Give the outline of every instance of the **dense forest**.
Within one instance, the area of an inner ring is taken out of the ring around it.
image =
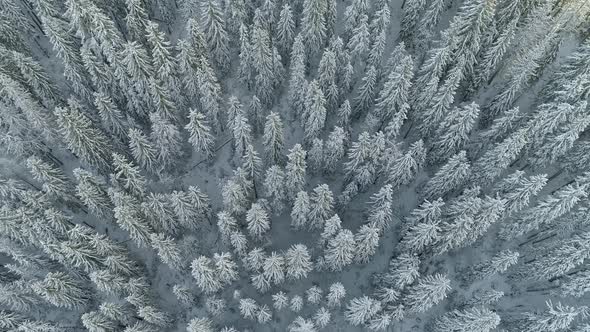
[[[261,331],[590,332],[590,38],[590,2],[581,0],[0,0],[0,330],[11,332],[154,332],[165,331],[216,332]]]

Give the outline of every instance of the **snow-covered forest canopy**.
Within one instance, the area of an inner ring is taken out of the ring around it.
[[[150,332],[169,331],[208,332],[269,331],[590,332],[590,43],[590,0],[0,0],[0,332]]]

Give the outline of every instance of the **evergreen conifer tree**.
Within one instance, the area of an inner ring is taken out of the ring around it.
[[[292,147],[287,155],[288,161],[285,170],[287,191],[290,198],[294,199],[297,194],[303,189],[306,181],[305,177],[306,173],[306,152],[299,143]]]
[[[461,188],[471,176],[471,170],[469,162],[467,159],[465,151],[461,151],[448,159],[447,163],[442,166],[427,183],[424,189],[426,199],[433,199],[441,197],[454,190]]]
[[[316,53],[321,49],[325,41],[326,35],[326,17],[325,15],[327,10],[326,1],[314,0],[304,0],[303,2],[301,23],[302,31],[302,35],[305,41],[306,46],[311,53]]]
[[[450,280],[445,276],[438,274],[425,276],[419,279],[417,284],[414,285],[409,288],[406,297],[402,299],[403,302],[408,311],[417,313],[424,312],[441,301],[447,296],[447,292],[451,289],[450,284]]]
[[[266,117],[266,122],[264,128],[264,133],[263,137],[265,149],[265,153],[266,159],[268,164],[281,164],[283,160],[284,141],[283,125],[280,117],[276,112],[272,112]]]
[[[129,142],[129,148],[136,162],[145,170],[152,173],[156,170],[157,166],[157,162],[156,157],[157,152],[153,145],[149,140],[147,136],[145,136],[143,132],[138,129],[130,128],[128,132]]]
[[[228,46],[229,40],[227,35],[225,18],[220,5],[216,0],[207,0],[202,3],[202,13],[201,17],[203,29],[207,44],[210,50],[215,63],[223,70],[227,70],[229,63],[229,51]]]
[[[374,299],[365,296],[361,297],[352,299],[347,307],[345,314],[346,320],[355,326],[365,323],[376,315],[382,308],[381,303]]]
[[[483,307],[481,308],[476,307],[463,310],[455,310],[442,316],[442,317],[436,320],[434,330],[438,332],[453,330],[464,332],[470,331],[487,332],[494,330],[500,324],[500,316],[489,309]]]
[[[343,267],[352,263],[355,253],[355,242],[353,233],[349,230],[343,229],[333,238],[329,240],[325,253],[325,260],[330,269],[334,271],[341,271]]]
[[[94,127],[88,118],[82,114],[79,105],[73,101],[68,109],[57,107],[54,112],[56,117],[59,130],[71,151],[78,156],[85,162],[93,166],[103,170],[108,170],[110,162],[109,150],[111,152],[111,146],[107,137],[101,131]]]

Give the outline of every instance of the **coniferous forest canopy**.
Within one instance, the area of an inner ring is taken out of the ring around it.
[[[148,332],[171,331],[204,332],[273,331],[590,332],[590,3],[586,0],[0,0],[0,332]]]

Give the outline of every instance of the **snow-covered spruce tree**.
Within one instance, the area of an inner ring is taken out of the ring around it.
[[[350,132],[350,125],[352,113],[352,109],[350,103],[348,99],[346,99],[340,106],[336,112],[338,116],[337,124],[344,129],[347,133]]]
[[[320,286],[314,285],[306,291],[306,293],[307,301],[312,304],[317,305],[322,299],[323,290],[319,287]]]
[[[329,173],[333,173],[335,170],[339,161],[344,157],[345,153],[345,145],[347,141],[347,135],[342,127],[335,126],[333,130],[330,133],[325,143],[324,152],[324,169]]]
[[[47,35],[57,56],[61,59],[64,65],[64,70],[63,74],[68,81],[70,81],[75,92],[82,97],[89,99],[91,94],[91,83],[79,52],[79,42],[77,41],[73,32],[71,32],[67,22],[60,18],[47,15],[43,15],[41,19],[43,26],[43,30]]]
[[[42,183],[42,190],[51,197],[59,199],[70,200],[71,198],[72,186],[71,182],[60,169],[49,163],[44,161],[37,157],[30,157],[26,160],[26,164],[34,179]]]
[[[326,19],[325,15],[327,10],[326,1],[316,0],[304,0],[302,9],[301,18],[302,35],[305,41],[306,46],[310,53],[315,54],[321,50],[326,38]]]
[[[535,111],[528,122],[524,126],[529,132],[530,140],[525,150],[530,154],[541,147],[547,140],[550,136],[563,132],[561,127],[566,126],[567,122],[575,123],[575,118],[585,113],[583,111],[586,107],[586,102],[581,102],[577,103],[552,103],[540,105]],[[569,135],[562,136],[564,147],[566,151],[571,144],[567,142],[573,137]],[[574,125],[572,133],[575,135],[576,129]],[[573,136],[574,140],[577,138]]]
[[[170,324],[170,318],[168,314],[159,310],[152,306],[144,306],[138,309],[138,316],[146,322],[150,324],[154,325],[160,328],[167,328]]]
[[[93,126],[91,122],[86,116],[82,114],[80,106],[77,102],[72,102],[66,110],[66,108],[56,107],[54,112],[59,129],[69,149],[75,154],[80,157],[82,161],[102,170],[106,170],[110,169],[110,152],[112,148],[108,139],[104,133]]]
[[[98,290],[108,295],[112,295],[119,296],[125,292],[128,279],[121,275],[111,272],[107,270],[100,270],[98,271],[94,271],[89,274],[90,279]]]
[[[304,227],[309,227],[309,220],[310,202],[309,195],[304,191],[298,192],[294,201],[292,210],[290,215],[291,217],[291,226],[296,229],[300,229]]]
[[[257,314],[257,319],[258,323],[263,324],[268,323],[272,318],[272,312],[270,308],[265,304],[260,307],[259,306],[259,310]]]
[[[366,296],[362,296],[364,297],[355,298],[351,300],[346,309],[345,313],[345,317],[348,322],[353,325],[357,326],[365,323],[376,315],[382,308],[380,302]]]
[[[381,32],[377,34],[371,46],[368,57],[367,61],[369,65],[374,66],[379,69],[381,67],[381,63],[385,49],[387,41],[387,33],[385,30],[381,30]]]
[[[328,326],[330,324],[331,320],[331,314],[329,310],[323,307],[322,307],[317,310],[317,311],[314,316],[314,320],[316,325],[320,328],[324,328]]]
[[[255,95],[253,95],[248,106],[247,113],[249,119],[252,119],[254,130],[257,134],[262,131],[265,123],[265,114],[266,112],[260,99]]]
[[[501,92],[496,95],[489,103],[486,108],[488,111],[487,116],[491,117],[505,110],[509,109],[518,97],[522,94],[524,89],[528,88],[541,74],[544,67],[548,59],[553,56],[553,52],[560,42],[558,35],[560,29],[559,24],[554,24],[551,28],[539,27],[533,27],[539,32],[544,30],[545,34],[536,38],[532,36],[531,40],[536,42],[532,45],[529,44],[530,48],[520,53],[506,72],[506,78],[507,82]]]
[[[260,239],[263,235],[269,231],[271,227],[270,221],[268,213],[261,203],[253,203],[248,211],[247,210],[246,217],[247,227],[250,234],[252,236]]]
[[[264,273],[260,272],[259,273],[251,275],[250,278],[251,283],[254,288],[260,293],[265,293],[270,290],[271,286],[272,286],[270,281],[267,276]]]
[[[277,310],[281,310],[287,307],[289,303],[289,300],[287,296],[284,292],[281,291],[277,293],[272,295],[273,305],[273,307]]]
[[[285,278],[285,259],[283,255],[275,252],[272,252],[270,256],[265,258],[262,266],[264,278],[275,285],[283,282]]]
[[[468,246],[474,243],[495,223],[503,219],[505,208],[505,200],[499,197],[485,196],[482,200],[481,208],[474,216],[475,226],[468,236],[463,246]]]
[[[289,324],[287,328],[288,332],[316,332],[317,330],[313,320],[307,319],[302,318],[304,317],[299,316],[290,324]]]
[[[340,271],[347,265],[351,264],[354,258],[356,245],[353,233],[349,230],[342,228],[337,235],[329,240],[325,252],[325,257],[326,263],[331,270],[336,271]]]
[[[469,162],[467,159],[465,150],[460,152],[451,157],[434,175],[426,184],[424,190],[424,195],[426,199],[433,199],[441,197],[448,193],[461,188],[468,180],[471,176],[471,171]]]
[[[426,156],[426,152],[423,141],[420,140],[411,144],[406,153],[394,160],[390,160],[386,168],[388,175],[388,182],[396,189],[411,182],[414,178],[419,169],[423,166]]]
[[[326,297],[327,299],[327,303],[328,307],[332,307],[331,308],[340,306],[341,302],[341,300],[345,297],[346,293],[346,291],[344,287],[340,282],[335,282],[337,283],[334,283],[330,286],[329,291]]]
[[[237,264],[233,261],[230,253],[226,252],[221,254],[214,254],[213,258],[215,266],[217,278],[224,284],[229,284],[236,280],[238,276]]]
[[[565,282],[560,285],[561,294],[564,296],[582,297],[583,296],[590,291],[588,285],[590,281],[590,273],[588,270],[584,270],[578,272],[567,278]]]
[[[556,132],[551,134],[546,137],[545,142],[541,145],[539,149],[534,152],[534,156],[533,163],[540,166],[546,165],[550,163],[553,163],[566,154],[573,146],[578,139],[580,134],[587,128],[590,123],[590,117],[584,112],[581,114],[576,114],[570,122],[561,126]],[[586,102],[582,102],[581,109],[586,109]]]
[[[364,76],[361,81],[361,83],[357,91],[357,94],[353,100],[353,116],[358,117],[369,109],[373,105],[374,101],[374,97],[376,93],[375,89],[377,84],[377,71],[374,66],[370,66],[366,71]]]
[[[278,165],[274,165],[267,169],[265,176],[264,184],[265,196],[270,200],[270,204],[272,209],[274,213],[279,214],[282,212],[285,206],[286,196],[287,192],[285,186],[285,174],[282,168]]]
[[[236,124],[236,120],[238,115],[244,116],[245,115],[244,111],[243,106],[238,98],[234,96],[231,96],[228,98],[227,105],[228,103],[226,115],[227,127],[231,129],[232,128],[234,128]]]
[[[397,63],[393,69],[389,73],[383,86],[377,98],[374,110],[374,115],[370,113],[367,119],[367,124],[374,128],[381,128],[386,123],[395,119],[401,121],[405,120],[408,109],[409,96],[412,85],[413,73],[413,62],[411,56],[405,54],[405,51],[402,47],[398,52],[402,55],[400,59],[396,59]],[[377,126],[371,124],[375,121]]]
[[[451,288],[450,285],[450,281],[447,277],[440,274],[433,275],[430,275],[420,278],[416,284],[408,288],[407,295],[402,298],[402,302],[409,312],[421,313],[424,312],[440,302],[446,297]]]
[[[322,229],[323,227],[324,221],[328,219],[333,213],[333,209],[334,199],[332,193],[327,184],[317,185],[310,197],[310,207],[308,216],[308,220],[309,228],[314,229]]]
[[[381,230],[383,230],[389,227],[391,223],[392,219],[393,207],[393,187],[388,184],[382,187],[379,191],[372,195],[369,203],[370,207],[367,210],[368,216],[367,221],[377,227]]]
[[[10,310],[18,312],[28,312],[36,306],[38,306],[41,302],[34,290],[22,280],[15,281],[0,284],[0,303]]]
[[[491,147],[479,158],[474,162],[472,167],[473,181],[480,185],[484,185],[489,184],[499,176],[513,162],[514,162],[525,146],[528,141],[528,131],[525,129],[521,129],[514,132],[507,138],[495,144]]]
[[[508,176],[499,184],[501,193],[501,197],[505,200],[505,215],[509,216],[514,213],[518,212],[527,207],[531,198],[537,195],[545,186],[547,182],[547,174],[532,175],[527,178],[524,175],[525,173],[521,171],[514,171],[516,172]]]
[[[140,172],[139,168],[129,161],[122,155],[117,153],[113,153],[113,160],[114,172],[112,178],[117,184],[128,192],[137,196],[137,197],[141,197],[145,194],[146,179]]]
[[[379,279],[385,286],[390,287],[396,290],[401,291],[407,286],[413,283],[419,276],[418,268],[419,268],[420,261],[417,256],[404,253],[390,260],[388,272],[382,275]]]
[[[460,196],[449,202],[443,216],[443,221],[441,224],[441,235],[437,245],[437,249],[440,254],[467,245],[469,239],[479,226],[475,220],[477,214],[481,212],[483,199],[477,196],[481,193],[481,187],[473,187],[465,190]]]
[[[298,295],[296,295],[292,297],[290,303],[290,309],[295,312],[299,312],[302,308],[304,303],[302,297]]]
[[[249,188],[245,188],[236,178],[231,178],[222,185],[221,191],[224,209],[233,214],[240,214],[246,211],[249,200]],[[246,185],[251,186],[250,181]]]
[[[454,154],[465,145],[469,138],[469,135],[474,126],[479,115],[479,106],[475,102],[460,108],[456,108],[449,113],[441,122],[435,134],[435,138],[431,149],[431,157],[434,161],[448,158]]]
[[[226,29],[226,24],[223,11],[217,0],[209,0],[202,2],[201,7],[202,12],[201,17],[202,25],[207,44],[211,52],[212,57],[221,70],[227,70],[230,62],[229,55],[229,40]]]
[[[225,242],[230,242],[231,236],[232,233],[237,230],[238,226],[237,221],[231,214],[225,211],[217,213],[217,218],[218,220],[217,225],[221,234]]]
[[[437,127],[443,119],[445,114],[449,113],[454,102],[455,95],[458,88],[463,77],[462,69],[465,58],[458,58],[459,65],[453,68],[444,81],[441,81],[440,85],[437,89],[437,78],[435,77],[432,81],[428,82],[432,86],[427,86],[426,93],[432,94],[423,98],[427,101],[420,101],[420,109],[418,113],[418,118],[422,121],[418,127],[422,135],[430,135]]]
[[[479,308],[477,307],[461,310],[455,310],[442,316],[435,321],[434,326],[434,331],[441,332],[445,331],[472,332],[488,332],[493,330],[500,324],[500,316],[491,310],[484,307]]]
[[[158,24],[149,21],[146,26],[146,37],[148,46],[151,48],[152,60],[152,67],[158,69],[156,74],[158,79],[170,88],[179,88],[179,81],[176,75],[177,75],[175,61],[171,44],[164,32],[160,31]],[[176,94],[174,94],[175,97],[180,97]]]
[[[153,145],[141,130],[134,128],[130,128],[127,134],[129,139],[129,148],[133,157],[138,164],[145,170],[151,173],[155,172],[157,168],[157,163],[156,156],[157,152]]]
[[[570,211],[578,202],[587,196],[587,186],[574,183],[563,187],[555,192],[540,200],[536,205],[525,210],[511,223],[506,225],[501,229],[500,236],[505,239],[511,239],[522,235],[530,231],[537,229],[542,225],[547,224],[552,224],[556,219]]]
[[[224,286],[218,274],[213,261],[209,258],[204,256],[200,256],[191,263],[192,275],[195,279],[199,288],[204,292],[208,294],[217,292],[219,290]]]
[[[247,145],[251,145],[252,139],[252,128],[247,119],[243,114],[238,114],[235,119],[234,126],[231,130],[232,130],[234,141],[235,152],[237,156],[241,156],[245,153]]]
[[[284,157],[284,142],[283,124],[279,115],[279,114],[272,112],[266,117],[266,122],[264,128],[264,133],[263,137],[265,149],[264,148],[266,160],[268,165],[278,164],[282,164]]]
[[[262,164],[262,160],[252,145],[248,145],[242,158],[242,168],[246,175],[248,180],[252,182],[252,187],[255,197],[258,197],[258,193],[256,183],[260,176]]]
[[[125,21],[129,34],[131,38],[142,42],[146,39],[144,33],[148,22],[148,14],[145,5],[142,1],[136,0],[126,0],[127,14]]]
[[[518,106],[511,109],[507,110],[500,115],[494,119],[490,127],[485,130],[478,133],[478,140],[482,143],[487,143],[489,139],[490,141],[495,142],[506,137],[512,131],[522,122],[523,118],[522,112]]]
[[[244,298],[239,300],[239,308],[241,316],[247,319],[254,319],[257,311],[258,311],[258,304],[253,299],[249,298]]]
[[[427,1],[423,0],[410,0],[405,3],[403,10],[403,14],[401,22],[400,37],[406,42],[410,41],[408,40],[417,32],[416,26],[419,21],[421,16],[426,8]]]
[[[320,87],[325,94],[328,110],[333,110],[337,105],[340,96],[340,92],[337,83],[338,76],[337,59],[335,52],[327,47],[323,53],[319,64],[318,73],[318,81]]]
[[[361,14],[358,18],[356,24],[352,30],[351,38],[348,40],[347,47],[351,54],[352,61],[363,60],[367,54],[370,46],[370,38],[371,36],[368,21],[368,16],[365,14]]]
[[[183,264],[183,259],[181,255],[181,251],[173,240],[173,239],[163,234],[152,233],[150,236],[151,246],[157,253],[162,262],[168,265],[174,269],[178,269],[182,268]]]
[[[520,324],[519,329],[524,332],[543,331],[559,331],[564,330],[570,327],[575,319],[580,315],[585,316],[587,315],[588,309],[586,306],[574,307],[566,305],[562,305],[559,301],[555,306],[551,301],[546,302],[547,310],[540,313],[525,313],[524,321]]]
[[[90,311],[82,314],[81,319],[83,325],[87,330],[91,332],[110,331],[114,331],[116,328],[116,323],[107,317],[99,311]]]
[[[205,115],[193,109],[189,110],[189,121],[185,128],[189,133],[189,141],[197,152],[203,154],[209,159],[213,154],[213,146],[215,142],[215,138],[207,121]]]
[[[310,169],[315,173],[320,173],[323,167],[324,161],[323,163],[324,155],[324,141],[318,138],[314,138],[311,143],[311,147],[308,152],[308,158]]]
[[[517,27],[520,19],[517,17],[510,21],[504,30],[501,30],[493,42],[485,49],[483,51],[480,62],[476,66],[474,82],[472,82],[476,85],[470,88],[474,90],[484,84],[491,82],[497,72],[502,61],[507,53],[509,48],[515,39]]]
[[[367,263],[376,252],[379,245],[379,241],[381,233],[381,228],[375,224],[369,223],[361,226],[357,233],[354,235],[356,244],[355,253],[355,261],[362,264]]]
[[[287,191],[289,196],[292,201],[298,193],[303,190],[306,182],[306,156],[307,154],[300,144],[296,144],[289,151],[287,155],[288,161],[285,168],[286,182]]]
[[[269,31],[262,27],[256,26],[255,22],[252,32],[252,62],[255,73],[254,79],[255,83],[254,88],[255,93],[264,105],[268,105],[271,104],[273,97],[272,92],[279,75],[275,67],[276,56],[279,54],[274,54],[271,43]]]
[[[149,242],[149,234],[153,233],[149,224],[141,212],[141,206],[138,200],[133,196],[120,191],[109,188],[109,195],[114,205],[114,216],[117,223],[121,228],[129,233],[129,237],[139,246],[146,246]]]
[[[166,87],[163,83],[153,77],[149,79],[149,92],[152,99],[152,103],[155,107],[156,113],[160,114],[163,117],[172,122],[178,121],[179,113],[176,104],[173,100],[172,95],[167,86]]]
[[[295,35],[295,23],[293,11],[291,7],[288,3],[285,3],[281,9],[276,27],[276,39],[278,43],[279,50],[282,54],[285,59],[288,54],[293,43]]]
[[[588,249],[590,246],[590,234],[586,232],[569,239],[562,240],[555,245],[550,250],[545,256],[539,257],[535,260],[524,265],[523,269],[526,269],[525,279],[540,280],[545,280],[563,275],[580,265],[588,258]]]
[[[377,176],[383,171],[383,160],[388,158],[384,156],[387,151],[385,135],[381,132],[377,132],[373,136],[369,136],[367,132],[363,132],[359,137],[358,142],[353,143],[348,152],[350,160],[344,164],[346,172],[346,180],[343,192],[338,198],[339,204],[343,206],[349,203],[351,199],[361,192],[365,191],[372,184],[377,180]]]
[[[518,261],[519,257],[519,253],[509,250],[504,250],[494,255],[490,260],[475,265],[466,273],[465,279],[472,281],[475,279],[482,279],[487,278],[495,274],[503,273],[507,271],[509,267],[515,265]]]
[[[209,318],[194,318],[188,323],[187,327],[187,331],[190,332],[214,332],[213,323]]]
[[[325,126],[326,116],[326,101],[324,94],[319,86],[318,82],[314,80],[310,82],[307,91],[309,92],[305,102],[305,107],[303,115],[303,119],[305,120],[304,126],[305,132],[305,137],[306,141],[311,142],[312,139],[318,136]]]
[[[297,244],[292,246],[285,252],[286,274],[286,278],[293,280],[304,278],[313,270],[313,266],[310,255],[306,246],[302,244]]]
[[[151,139],[157,152],[156,156],[158,163],[162,168],[164,170],[169,171],[173,165],[175,165],[182,155],[182,141],[179,129],[175,124],[158,113],[151,113],[149,117],[151,126]]]
[[[88,303],[89,297],[88,291],[76,280],[70,275],[60,272],[51,272],[46,275],[44,279],[31,284],[32,290],[52,305],[69,309],[76,308],[80,308],[84,306]]]
[[[289,102],[292,108],[292,113],[297,117],[303,120],[302,116],[304,113],[307,94],[308,83],[306,79],[307,61],[308,61],[305,48],[303,35],[300,32],[295,38],[292,48],[290,62],[289,97],[288,95]]]
[[[104,93],[100,92],[94,94],[94,104],[96,107],[102,123],[105,128],[113,135],[117,137],[121,140],[126,140],[126,131],[127,123],[122,113],[110,97]]]

